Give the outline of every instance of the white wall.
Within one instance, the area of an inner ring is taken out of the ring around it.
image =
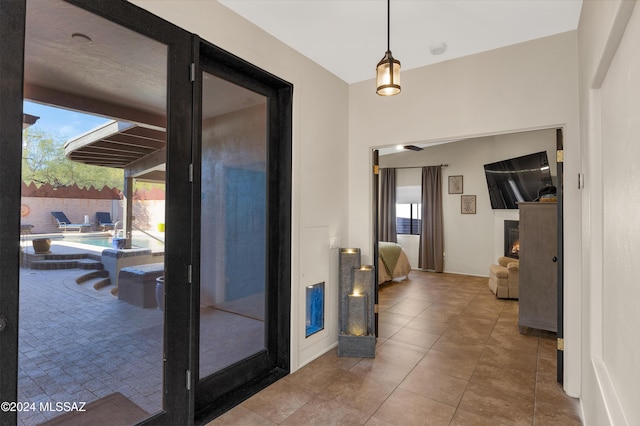
[[[444,265],[445,272],[484,276],[488,276],[489,265],[495,263],[497,258],[504,255],[504,220],[518,220],[518,210],[492,210],[491,207],[483,165],[494,162],[546,150],[554,182],[556,173],[556,129],[542,130],[470,139],[432,146],[419,152],[407,151],[379,157],[381,167],[418,167],[441,164],[449,164],[442,168],[443,216],[445,258]],[[476,215],[461,214],[461,194],[448,194],[448,176],[463,175],[463,195],[476,195]],[[421,186],[421,170],[417,169],[398,169],[397,186]]]
[[[329,237],[338,237],[344,246],[347,242],[347,189],[348,103],[348,85],[327,71],[215,1],[179,0],[136,0],[132,2],[277,76],[294,84],[293,140],[292,270],[291,363],[292,371],[320,355],[337,342],[337,310],[332,303],[338,299],[327,299],[327,322],[324,330],[306,340],[305,335],[304,287],[324,280],[328,298],[337,295],[337,249],[329,249]]]
[[[329,250],[325,236],[340,237],[341,246],[362,247],[363,263],[371,263],[371,147],[393,144],[466,138],[562,126],[565,130],[565,174],[573,180],[580,169],[580,156],[577,85],[577,37],[574,31],[434,65],[403,72],[403,93],[393,98],[377,97],[372,80],[350,86],[217,3],[192,0],[135,0],[133,2],[294,84],[294,181],[292,253],[292,371],[335,343],[337,327],[328,329],[322,339],[311,342],[304,339],[303,308],[299,302],[304,285],[302,266],[312,263],[302,257],[317,250]],[[571,301],[565,308],[565,389],[571,395],[579,395],[581,363],[578,350],[581,344],[580,314],[581,298],[580,258],[581,198],[574,181],[568,181],[565,187],[565,300]],[[317,277],[319,268],[326,275],[329,287],[335,288],[337,273],[337,250],[330,250],[328,260],[314,266],[313,276]],[[302,240],[301,235],[307,230],[313,241]],[[325,226],[329,232],[314,232]]]
[[[564,128],[565,156],[565,259],[565,299],[571,303],[565,303],[565,370],[564,387],[569,395],[578,396],[580,392],[580,355],[581,247],[580,242],[581,202],[575,179],[580,169],[580,155],[578,105],[577,33],[574,31],[403,72],[401,95],[389,98],[376,96],[373,80],[350,85],[349,127],[349,244],[363,249],[363,262],[370,261],[372,243],[370,210],[372,147],[387,146],[425,141],[440,141],[509,133],[560,126]]]
[[[640,407],[637,403],[640,366],[637,355],[640,348],[637,330],[640,326],[640,288],[637,284],[640,267],[636,254],[640,248],[640,220],[634,210],[640,206],[640,170],[637,160],[640,155],[640,98],[640,61],[637,42],[640,38],[640,11],[633,1],[584,2],[579,27],[580,78],[583,160],[585,179],[585,195],[583,199],[583,284],[585,297],[582,304],[582,314],[585,339],[582,346],[582,402],[585,424],[640,425]]]

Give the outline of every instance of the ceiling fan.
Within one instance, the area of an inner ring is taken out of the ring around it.
[[[415,151],[421,151],[425,148],[414,145],[405,145],[401,147],[404,149]]]

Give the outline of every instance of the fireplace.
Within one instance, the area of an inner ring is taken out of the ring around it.
[[[518,259],[520,246],[519,239],[519,221],[513,220],[504,220],[504,256]]]

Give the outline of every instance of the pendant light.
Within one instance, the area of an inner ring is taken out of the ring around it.
[[[394,59],[390,50],[390,0],[387,0],[387,50],[384,56],[377,65],[376,70],[376,82],[377,86],[376,93],[382,96],[390,96],[398,94],[401,90],[400,83],[400,61]]]

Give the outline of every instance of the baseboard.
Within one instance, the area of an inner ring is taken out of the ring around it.
[[[462,275],[478,277],[485,278],[489,279],[489,275],[481,274],[475,274],[466,272],[446,271],[445,269],[444,273],[452,274],[457,275]]]
[[[614,385],[611,379],[606,366],[602,359],[598,358],[592,358],[592,363],[596,380],[598,387],[598,391],[601,398],[608,418],[609,424],[619,426],[629,425],[622,406],[620,402]]]
[[[298,368],[291,368],[291,373],[292,373],[298,370],[314,361],[318,358],[322,356],[331,350],[337,347],[338,344],[337,339],[335,342],[328,346],[320,350],[320,351],[304,361],[300,363],[301,364],[296,367]]]

